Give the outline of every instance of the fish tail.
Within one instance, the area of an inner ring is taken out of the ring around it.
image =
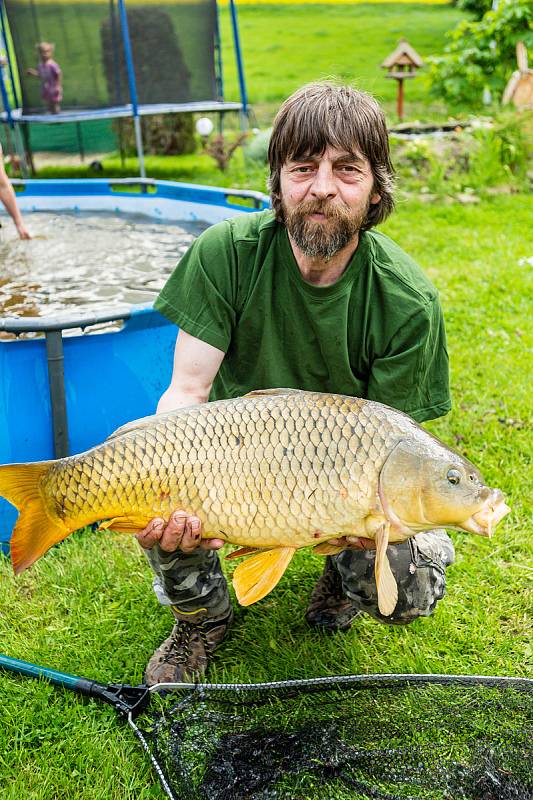
[[[0,465],[0,494],[19,510],[19,516],[12,535],[10,546],[11,558],[14,571],[17,575],[31,565],[52,546],[67,537],[71,531],[61,522],[50,517],[40,490],[40,480],[50,467],[51,461],[24,464]]]

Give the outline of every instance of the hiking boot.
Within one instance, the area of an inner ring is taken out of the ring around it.
[[[148,663],[145,673],[145,684],[149,686],[162,683],[198,682],[206,671],[209,661],[216,647],[225,637],[233,621],[233,610],[231,609],[225,617],[215,619],[209,618],[207,610],[203,609],[191,614],[185,614],[172,607],[176,622],[170,635],[155,652]]]
[[[322,575],[315,586],[311,595],[309,604],[305,614],[306,620],[310,626],[317,627],[333,631],[344,631],[349,629],[353,621],[362,613],[354,602],[346,596],[343,591],[341,577],[328,556]]]

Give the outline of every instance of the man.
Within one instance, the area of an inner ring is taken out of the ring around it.
[[[15,193],[6,173],[3,161],[3,152],[0,144],[0,200],[11,217],[15,225],[18,235],[20,239],[27,240],[31,238],[30,234],[25,225],[17,205]]]
[[[391,213],[393,172],[384,117],[375,99],[350,87],[321,82],[302,87],[283,104],[275,120],[269,150],[272,210],[244,215],[208,228],[192,245],[161,292],[155,307],[179,325],[171,384],[161,398],[158,412],[245,394],[252,389],[286,387],[363,396],[399,408],[421,422],[449,411],[448,363],[442,314],[435,289],[416,265],[391,239],[370,230]],[[154,587],[162,604],[170,605],[176,621],[172,632],[150,660],[144,677],[149,684],[202,676],[214,649],[230,627],[233,615],[228,590],[216,552],[222,540],[201,541],[201,525],[192,508],[175,512],[168,521],[155,519],[138,535],[155,573]],[[348,548],[326,562],[324,572],[314,590],[305,616],[309,624],[329,630],[345,630],[363,610],[381,621],[401,624],[430,613],[445,591],[445,567],[453,561],[453,545],[444,531],[430,531],[389,549],[389,559],[399,587],[399,600],[393,615],[384,619],[377,606],[373,542],[355,537],[334,541]]]

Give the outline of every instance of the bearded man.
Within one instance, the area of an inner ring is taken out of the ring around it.
[[[346,394],[379,401],[406,412],[419,422],[443,415],[450,409],[447,354],[443,319],[436,290],[413,261],[392,240],[372,229],[393,211],[393,171],[384,116],[376,100],[364,93],[329,81],[306,85],[286,100],[275,118],[269,149],[272,210],[246,214],[212,226],[201,235],[182,258],[154,306],[179,326],[171,384],[159,401],[158,413],[199,403],[244,395],[251,390],[280,387]],[[171,634],[152,656],[144,676],[148,685],[201,678],[217,644],[227,633],[233,618],[228,588],[215,550],[223,546],[223,540],[202,541],[198,509],[176,510],[169,520],[155,519],[137,536],[155,572],[154,587],[161,603],[170,607],[176,620]],[[386,623],[405,624],[422,615],[429,615],[445,591],[445,568],[455,558],[451,541],[443,530],[435,530],[389,547],[388,554],[400,595],[394,613],[386,618],[379,612],[374,577],[374,542],[356,537],[331,540],[347,549],[326,561],[324,572],[313,592],[305,617],[310,625],[327,630],[346,630],[362,612]]]

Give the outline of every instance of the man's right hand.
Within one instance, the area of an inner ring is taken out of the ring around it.
[[[175,510],[167,522],[161,518],[153,518],[146,527],[135,536],[143,549],[150,549],[157,543],[164,552],[173,552],[177,550],[187,554],[194,552],[199,547],[205,550],[218,550],[226,543],[223,539],[202,539],[202,524],[199,518],[182,510]]]

